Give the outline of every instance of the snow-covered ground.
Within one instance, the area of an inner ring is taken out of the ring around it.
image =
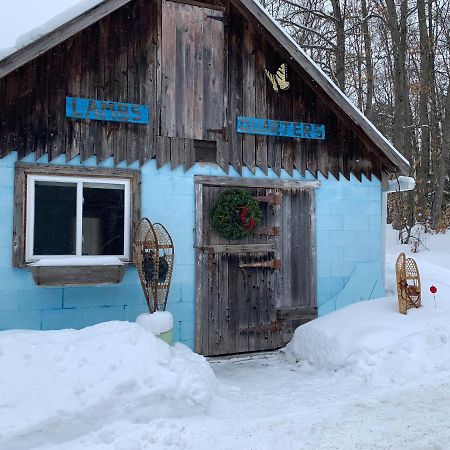
[[[359,303],[300,327],[293,342],[282,352],[231,359],[210,359],[210,365],[181,345],[171,348],[157,339],[141,325],[113,322],[78,331],[66,330],[55,332],[0,332],[0,449],[73,450],[222,449],[450,449],[450,240],[450,235],[427,236],[424,249],[414,255],[421,269],[423,288],[423,309],[409,311],[407,316],[399,315],[395,297]],[[400,250],[408,253],[409,247],[397,245],[391,229],[387,241],[387,288],[394,289],[394,262]],[[428,288],[432,283],[439,288],[436,308]]]

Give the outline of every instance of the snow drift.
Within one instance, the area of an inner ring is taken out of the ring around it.
[[[215,377],[206,360],[181,344],[170,347],[138,324],[126,322],[107,322],[80,330],[40,331],[6,331],[0,333],[0,438],[0,448],[9,450],[31,448],[49,441],[56,444],[68,438],[74,438],[119,420],[125,420],[134,423],[144,423],[156,417],[174,417],[201,413],[206,410],[215,390]]]
[[[294,338],[285,351],[290,358],[303,361],[317,369],[333,371],[346,371],[364,379],[372,384],[380,385],[412,381],[428,374],[450,369],[450,314],[441,308],[435,309],[429,304],[419,310],[410,310],[406,316],[398,313],[396,299],[391,297],[354,304],[302,326],[296,330]]]
[[[386,385],[411,381],[446,370],[450,370],[450,269],[450,240],[447,236],[437,235],[428,237],[427,248],[433,248],[432,252],[426,250],[412,255],[408,246],[396,244],[396,232],[388,228],[386,264],[386,288],[393,296],[381,299],[359,302],[299,327],[294,334],[294,338],[284,351],[290,359],[303,362],[313,368],[324,370],[346,372],[353,374],[375,385]],[[403,251],[417,260],[421,274],[422,288],[422,308],[409,310],[406,316],[399,314],[395,289],[395,261],[398,254]],[[438,285],[437,308],[427,288],[433,284]]]

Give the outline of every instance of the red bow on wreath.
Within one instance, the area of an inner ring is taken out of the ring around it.
[[[254,229],[256,225],[256,220],[252,217],[253,218],[248,218],[249,211],[249,207],[245,206],[241,207],[239,215],[241,222],[244,227],[245,228],[250,231]]]

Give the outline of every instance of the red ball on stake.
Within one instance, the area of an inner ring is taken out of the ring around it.
[[[431,285],[429,289],[431,290],[429,291],[433,294],[436,294],[437,292],[437,287],[433,285]]]

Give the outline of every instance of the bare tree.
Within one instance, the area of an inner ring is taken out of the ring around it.
[[[396,208],[391,209],[391,218],[396,228],[411,227],[418,221],[436,229],[446,209],[446,185],[450,185],[448,177],[449,165],[449,133],[450,125],[449,106],[450,70],[448,66],[450,59],[450,1],[441,0],[262,0],[269,9],[290,32],[295,40],[305,48],[335,82],[411,162],[411,176],[415,177],[418,188],[414,193],[397,195]]]

